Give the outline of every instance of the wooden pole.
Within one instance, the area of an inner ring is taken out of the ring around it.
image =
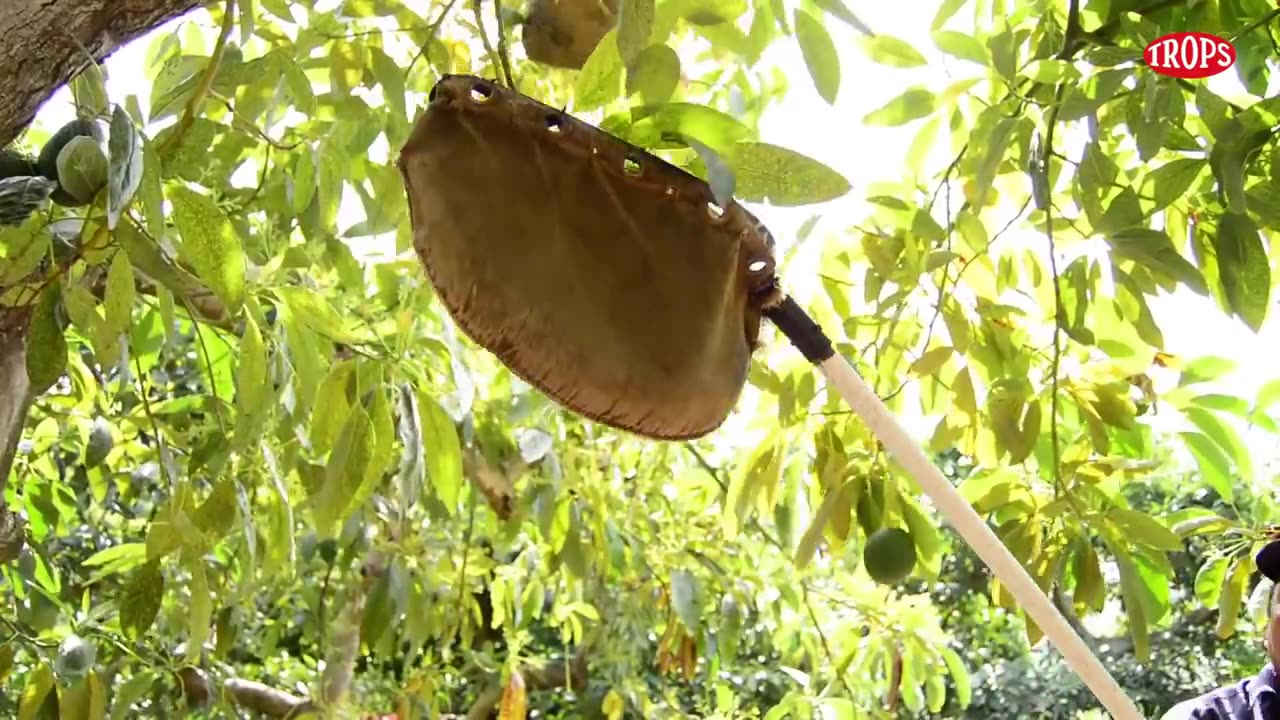
[[[842,356],[834,354],[816,365],[854,412],[858,414],[886,449],[913,477],[953,528],[962,536],[1063,656],[1074,672],[1080,677],[1116,720],[1144,720],[1137,707],[1018,561],[976,512],[927,457],[889,410]]]

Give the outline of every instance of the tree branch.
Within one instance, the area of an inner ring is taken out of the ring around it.
[[[567,669],[565,661],[551,661],[537,665],[527,665],[520,668],[520,672],[524,679],[527,691],[547,690],[565,686],[574,691],[580,691],[587,686],[588,656],[587,645],[579,646]],[[497,682],[480,694],[465,716],[466,720],[487,720],[501,700],[503,689],[501,682]]]

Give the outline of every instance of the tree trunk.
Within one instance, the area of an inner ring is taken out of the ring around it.
[[[205,4],[208,0],[3,0],[0,4],[0,89],[0,147],[8,145],[30,123],[39,107],[88,63],[83,48],[100,61],[119,48],[159,25]]]
[[[41,105],[89,63],[85,49],[98,61],[157,26],[205,4],[208,0],[0,0],[0,113],[0,148],[5,147],[29,125]],[[0,512],[4,507],[4,489],[30,402],[26,369],[27,308],[0,308],[0,504]]]

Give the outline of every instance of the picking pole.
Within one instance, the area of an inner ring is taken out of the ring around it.
[[[780,305],[767,311],[768,317],[821,372],[850,407],[865,423],[886,449],[911,475],[954,529],[960,534],[1031,618],[1115,720],[1144,720],[1137,707],[1024,568],[971,506],[932,463],[887,407],[843,357],[837,354],[821,328],[788,296]]]

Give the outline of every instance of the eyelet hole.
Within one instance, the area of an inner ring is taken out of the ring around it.
[[[674,197],[676,195],[676,191],[674,187],[668,186],[665,191],[666,196],[670,197]]]
[[[477,83],[472,85],[470,92],[470,97],[472,101],[481,104],[490,100],[493,93],[492,88],[484,84]]]
[[[712,201],[708,201],[706,204],[706,209],[708,214],[712,219],[717,220],[721,219],[724,215],[724,209],[716,203]]]
[[[559,134],[563,132],[564,121],[560,117],[553,115],[548,115],[546,118],[546,127],[548,131],[555,134]]]
[[[768,263],[763,260],[757,260],[752,262],[748,266],[748,270],[753,273],[758,273],[762,271],[767,267]]]
[[[639,161],[632,157],[626,157],[623,162],[623,169],[626,174],[635,176],[641,174],[642,170],[642,167]]]

